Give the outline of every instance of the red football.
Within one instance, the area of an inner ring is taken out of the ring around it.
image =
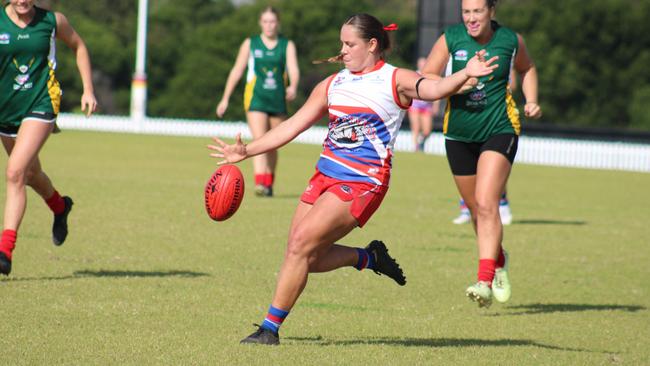
[[[205,185],[205,207],[208,214],[214,221],[223,221],[231,217],[238,209],[243,199],[244,193],[244,181],[243,176],[239,168],[234,165],[224,165],[216,170]]]

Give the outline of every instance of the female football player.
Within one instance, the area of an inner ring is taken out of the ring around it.
[[[540,118],[541,111],[538,101],[538,86],[536,69],[526,49],[523,38],[512,30],[492,20],[495,14],[496,0],[461,0],[463,23],[449,27],[433,46],[423,71],[426,76],[434,78],[441,74],[449,62],[452,72],[465,68],[475,50],[484,50],[491,56],[500,56],[500,67],[490,76],[471,80],[460,93],[449,97],[443,130],[446,138],[446,152],[455,183],[462,198],[470,210],[476,234],[479,254],[478,281],[467,288],[466,295],[482,307],[490,306],[493,296],[500,302],[508,301],[512,293],[507,271],[506,254],[502,247],[503,229],[499,211],[499,203],[507,182],[517,150],[520,127],[519,115],[508,85],[511,66],[521,76],[523,93],[526,99],[524,113],[526,117]]]
[[[83,85],[83,93],[81,99],[81,109],[89,116],[95,111],[97,104],[92,83],[90,58],[84,42],[63,14],[44,10],[35,6],[33,0],[10,0],[8,5],[0,11],[0,87],[0,137],[8,156],[6,171],[6,196],[2,237],[0,241],[0,273],[7,275],[11,272],[12,256],[26,204],[26,185],[32,187],[45,201],[54,214],[52,238],[55,245],[62,245],[68,235],[67,218],[73,203],[72,198],[60,196],[49,178],[42,169],[38,154],[54,127],[59,108],[62,93],[54,74],[56,64],[54,38],[60,39],[73,50]]]
[[[326,272],[350,265],[360,270],[367,268],[391,278],[400,285],[404,285],[406,280],[399,265],[389,254],[383,242],[376,239],[363,249],[336,244],[356,227],[362,227],[379,207],[387,191],[390,178],[393,147],[402,120],[413,98],[435,100],[455,92],[471,77],[487,76],[498,65],[492,65],[496,57],[485,62],[482,51],[472,58],[465,69],[438,81],[425,79],[413,71],[397,68],[385,62],[385,54],[391,45],[387,31],[395,29],[394,24],[385,28],[379,20],[369,14],[357,14],[346,20],[340,31],[341,48],[339,56],[331,59],[343,61],[344,69],[320,82],[302,107],[284,123],[248,144],[244,144],[238,134],[234,144],[229,145],[217,138],[209,148],[216,151],[210,155],[221,159],[218,164],[234,163],[285,145],[324,116],[329,116],[329,129],[315,173],[302,195],[291,224],[287,247],[269,312],[259,329],[241,342],[246,343],[279,344],[279,328],[305,287],[309,273]]]
[[[280,124],[286,117],[287,111],[286,102],[295,99],[299,78],[299,71],[295,44],[279,34],[280,21],[278,11],[270,6],[264,9],[260,15],[259,24],[262,31],[260,35],[249,37],[242,43],[234,65],[229,74],[221,101],[218,104],[216,111],[217,117],[222,117],[227,109],[230,97],[248,65],[244,98],[244,103],[248,124],[254,140],[258,139],[270,129]],[[276,150],[272,150],[254,157],[253,162],[255,185],[256,195],[269,197],[273,195],[273,186],[278,156]],[[285,89],[285,69],[289,78],[289,85]]]

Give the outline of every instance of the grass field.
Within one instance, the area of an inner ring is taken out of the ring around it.
[[[67,131],[50,139],[42,155],[43,165],[61,192],[72,196],[76,202],[70,218],[71,233],[63,247],[53,247],[50,236],[51,214],[42,201],[30,190],[27,213],[19,234],[12,275],[0,280],[0,365],[90,364],[323,365],[650,365],[650,174],[517,165],[508,186],[515,222],[505,229],[505,245],[511,254],[512,301],[483,311],[464,297],[464,288],[475,280],[477,257],[471,227],[450,224],[457,211],[457,195],[444,157],[397,152],[390,192],[382,206],[364,229],[354,231],[342,243],[364,247],[371,239],[383,239],[406,272],[408,284],[401,288],[387,278],[349,268],[312,276],[305,292],[281,329],[281,347],[239,346],[239,340],[256,329],[250,324],[261,321],[270,302],[292,212],[316,162],[320,147],[294,144],[282,149],[275,199],[256,198],[252,193],[251,162],[240,164],[249,184],[241,209],[228,222],[212,223],[203,209],[203,185],[215,167],[204,147],[209,139],[107,134]]]

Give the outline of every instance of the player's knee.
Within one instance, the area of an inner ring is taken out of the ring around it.
[[[477,199],[476,206],[476,212],[478,217],[486,217],[493,216],[498,214],[498,202],[492,202],[491,200],[481,199]]]
[[[6,178],[7,184],[24,184],[26,179],[27,171],[23,168],[16,168],[9,165],[6,169]]]
[[[287,257],[303,257],[308,258],[312,254],[309,249],[310,237],[307,231],[300,228],[296,228],[298,229],[293,230],[289,238],[286,253]]]

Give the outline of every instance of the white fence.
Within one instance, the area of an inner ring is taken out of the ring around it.
[[[650,144],[643,144],[530,137],[521,136],[516,161],[522,163],[557,166],[646,172],[650,172]],[[86,118],[80,115],[61,114],[57,124],[63,129],[87,130],[113,132],[187,136],[216,136],[230,138],[241,132],[243,138],[250,139],[250,134],[245,122],[234,123],[211,121],[148,118],[142,121],[134,121],[127,117],[97,116]],[[327,131],[325,127],[312,127],[299,136],[295,141],[310,144],[322,144]],[[424,152],[437,155],[445,155],[444,137],[436,132],[426,143]],[[395,149],[399,151],[413,151],[413,145],[408,131],[401,131],[396,142]]]

